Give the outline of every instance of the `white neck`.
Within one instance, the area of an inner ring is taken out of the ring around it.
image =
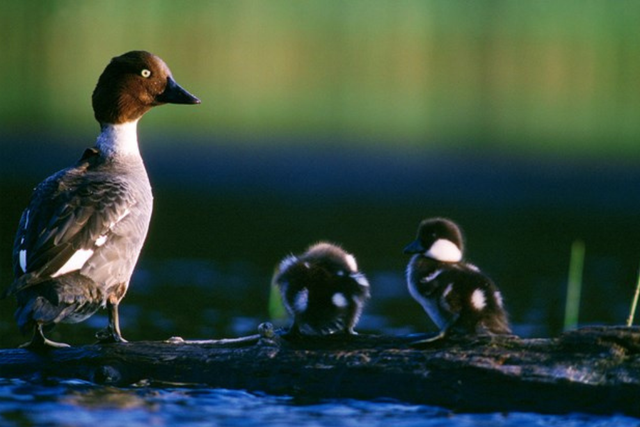
[[[121,124],[102,124],[102,130],[96,141],[96,146],[106,157],[140,157],[137,135],[137,126],[138,120]]]

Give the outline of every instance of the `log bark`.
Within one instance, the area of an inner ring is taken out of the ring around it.
[[[513,336],[451,338],[431,343],[418,350],[410,345],[418,336],[378,336],[370,335],[293,338],[283,337],[264,326],[260,334],[235,340],[189,341],[174,339],[163,342],[143,342],[83,346],[36,353],[21,349],[0,349],[0,377],[36,379],[54,378],[77,378],[103,384],[165,386],[172,385],[218,387],[297,396],[301,398],[320,398],[395,399],[406,402],[443,406],[461,411],[531,411],[543,413],[583,412],[597,414],[618,413],[640,417],[640,327],[587,327],[550,339],[523,339]]]

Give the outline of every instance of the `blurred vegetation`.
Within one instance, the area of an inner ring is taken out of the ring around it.
[[[198,1],[180,2],[167,0],[141,1],[4,0],[0,6],[0,78],[3,83],[0,111],[0,132],[70,130],[93,135],[96,129],[88,100],[100,72],[111,57],[133,49],[147,49],[166,59],[179,83],[204,100],[199,109],[163,108],[144,120],[149,129],[192,131],[199,134],[235,135],[257,142],[284,136],[303,142],[305,136],[354,141],[376,141],[419,145],[436,144],[523,151],[629,155],[640,155],[640,24],[640,1],[448,1]]]

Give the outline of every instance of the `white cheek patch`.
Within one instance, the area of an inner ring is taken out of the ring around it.
[[[427,252],[425,252],[425,256],[439,261],[446,262],[457,262],[461,261],[462,257],[462,253],[458,246],[449,240],[445,239],[437,239],[431,246]]]
[[[27,251],[25,250],[20,250],[19,253],[19,263],[22,270],[25,274],[27,271]]]
[[[484,293],[481,289],[477,289],[472,293],[471,298],[471,303],[474,308],[479,311],[485,308],[486,304],[486,298]]]
[[[344,294],[340,293],[335,293],[332,297],[332,302],[335,306],[339,308],[343,308],[347,306],[348,302]]]
[[[293,305],[294,312],[301,313],[307,310],[309,293],[308,288],[304,288],[296,294],[294,298]]]
[[[67,273],[81,269],[90,257],[93,255],[94,251],[89,249],[82,249],[75,252],[63,266],[50,277],[54,278]]]

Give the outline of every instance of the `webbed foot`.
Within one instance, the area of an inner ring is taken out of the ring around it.
[[[109,320],[108,325],[105,329],[98,331],[95,336],[98,340],[98,343],[124,343],[129,342],[123,338],[120,331],[119,320],[118,307],[118,303],[113,303],[109,301],[107,304],[108,316]]]

